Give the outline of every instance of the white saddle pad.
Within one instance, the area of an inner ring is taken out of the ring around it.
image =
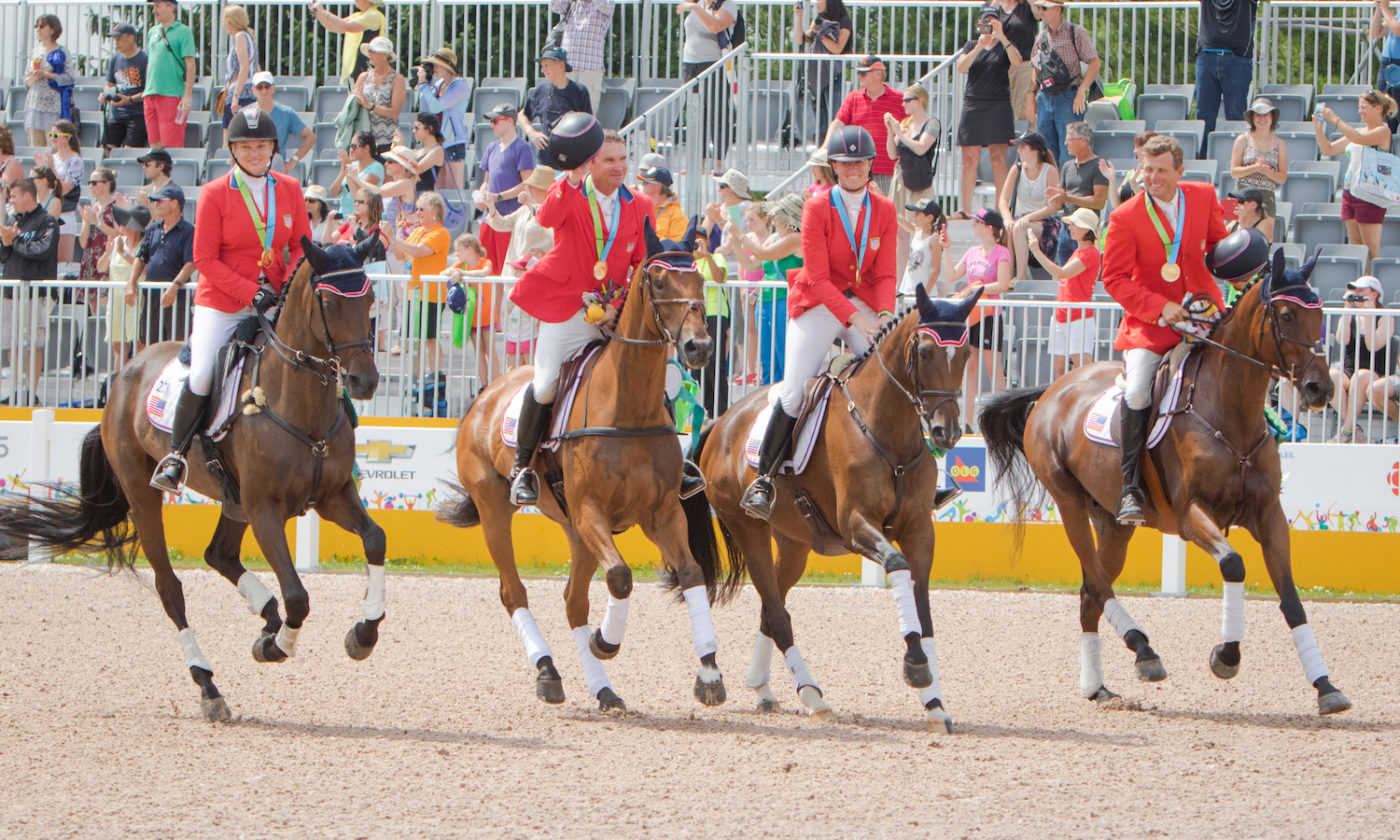
[[[179,361],[178,357],[171,360],[164,368],[148,394],[146,405],[148,419],[154,427],[163,431],[171,431],[176,402],[189,376],[189,367]],[[206,430],[206,435],[220,427],[236,411],[238,400],[238,387],[245,360],[240,360],[226,379],[219,404]],[[220,440],[225,434],[220,434],[213,439]]]
[[[1085,434],[1092,441],[1117,448],[1120,444],[1116,438],[1119,427],[1118,415],[1121,410],[1124,387],[1120,378],[1095,401],[1086,415],[1083,426]],[[1174,415],[1170,413],[1176,406],[1181,394],[1184,366],[1178,364],[1168,387],[1159,404],[1159,414],[1150,431],[1147,444],[1149,449],[1154,448],[1163,439]]]
[[[781,465],[779,472],[800,476],[808,465],[827,411],[831,394],[829,389],[818,404],[793,434],[790,458]],[[745,458],[750,467],[758,468],[761,445],[774,407],[771,403],[763,408],[755,418],[746,438],[745,449]],[[769,392],[771,396],[776,397],[776,388]]]
[[[565,391],[557,396],[554,404],[555,408],[552,416],[549,438],[541,444],[541,448],[557,449],[558,442],[552,439],[563,433],[581,382],[583,377],[574,376]],[[501,423],[501,435],[503,443],[508,447],[513,448],[517,446],[517,429],[525,390],[529,385],[528,381],[519,388],[511,398]],[[602,346],[595,346],[586,358],[580,362],[580,366],[587,364],[589,360],[601,350]]]

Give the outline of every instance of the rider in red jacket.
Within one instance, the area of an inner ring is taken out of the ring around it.
[[[758,475],[745,492],[741,505],[748,514],[765,521],[771,516],[775,491],[771,478],[787,450],[807,381],[817,374],[833,342],[840,337],[855,354],[867,352],[882,320],[892,317],[896,299],[896,212],[892,200],[867,189],[877,148],[869,132],[858,126],[843,126],[832,133],[826,149],[838,183],[828,191],[819,192],[806,202],[801,226],[803,266],[791,275],[788,308],[790,319],[785,342],[785,373],[760,450]]]

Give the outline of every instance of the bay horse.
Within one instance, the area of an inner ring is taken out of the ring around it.
[[[773,400],[772,388],[756,390],[728,410],[699,438],[697,458],[710,483],[705,494],[720,524],[732,568],[746,568],[761,600],[760,620],[747,684],[758,693],[760,709],[771,712],[780,705],[770,685],[770,665],[774,645],[782,654],[800,700],[818,720],[831,720],[833,713],[795,644],[785,596],[802,576],[811,550],[830,557],[854,552],[883,566],[894,591],[901,635],[906,646],[903,662],[904,681],[919,690],[930,728],[953,729],[942,701],[928,592],[934,545],[932,513],[939,466],[929,448],[951,449],[961,437],[960,387],[969,353],[966,321],[982,290],[961,301],[932,300],[919,285],[915,305],[885,325],[864,357],[833,376],[831,401],[805,471],[796,477],[781,470],[774,476],[777,503],[768,522],[744,513],[739,500],[757,472],[745,459],[746,439],[758,416]]]
[[[1218,563],[1224,582],[1222,640],[1210,654],[1210,668],[1218,678],[1231,679],[1239,670],[1243,630],[1245,563],[1226,538],[1230,526],[1245,527],[1258,542],[1308,682],[1316,689],[1320,715],[1346,711],[1352,704],[1331,682],[1292,578],[1289,525],[1279,498],[1282,477],[1279,454],[1261,412],[1272,374],[1292,380],[1309,410],[1320,410],[1330,399],[1333,388],[1322,347],[1323,321],[1320,298],[1308,282],[1317,254],[1297,271],[1285,270],[1282,250],[1277,250],[1270,268],[1182,361],[1182,397],[1162,441],[1149,451],[1147,527],[1178,535],[1202,548]],[[1119,362],[1101,362],[1075,370],[1049,386],[1008,392],[991,399],[979,418],[1000,487],[1022,508],[1037,497],[1036,479],[1054,499],[1084,575],[1080,595],[1080,685],[1083,697],[1100,702],[1117,697],[1105,685],[1097,625],[1103,615],[1136,657],[1136,677],[1147,682],[1165,679],[1166,671],[1144,632],[1115,597],[1112,585],[1122,571],[1134,527],[1117,524],[1114,513],[1122,484],[1119,449],[1093,442],[1083,432],[1086,414],[1122,370]]]
[[[285,285],[275,329],[260,315],[265,339],[252,344],[238,386],[243,406],[218,444],[199,438],[208,459],[190,457],[187,487],[223,504],[219,522],[204,555],[205,561],[239,589],[252,613],[265,621],[252,650],[257,662],[280,662],[293,655],[297,636],[309,612],[309,599],[295,569],[285,535],[286,522],[309,508],[363,539],[369,579],[363,619],[349,630],[345,642],[348,654],[359,661],[372,653],[384,612],[385,533],[367,515],[354,481],[354,421],[341,390],[358,399],[370,399],[378,384],[369,320],[374,295],[362,267],[362,253],[337,244],[323,251],[303,237],[304,256]],[[140,352],[117,376],[100,423],[83,440],[80,459],[80,487],[76,497],[19,501],[0,506],[0,533],[34,541],[60,551],[102,551],[114,565],[134,566],[133,544],[138,542],[154,573],[156,590],[172,622],[192,678],[200,688],[202,714],[208,721],[228,721],[230,707],[213,682],[213,667],[203,655],[187,619],[181,582],[171,568],[164,527],[161,492],[148,484],[157,460],[170,451],[170,433],[153,427],[147,415],[148,394],[181,345],[165,341]],[[278,580],[287,615],[281,619],[276,598],[240,561],[240,545],[249,525]]]
[[[615,657],[623,639],[632,588],[632,573],[612,537],[636,524],[661,551],[661,560],[682,592],[689,613],[695,650],[700,662],[693,692],[704,705],[720,705],[725,699],[709,605],[731,598],[739,580],[720,581],[718,544],[704,500],[679,500],[683,454],[663,394],[668,355],[673,347],[687,368],[703,368],[713,349],[704,320],[703,279],[694,264],[696,233],[693,223],[682,242],[659,240],[648,222],[645,228],[646,258],[634,274],[613,331],[604,347],[587,361],[562,434],[547,439],[533,459],[544,481],[538,509],[564,529],[570,546],[569,575],[565,591],[566,612],[589,691],[603,711],[625,710],[625,705],[612,686],[601,661]],[[513,398],[533,376],[533,368],[525,365],[493,381],[470,407],[460,423],[456,443],[459,497],[443,505],[438,518],[460,527],[480,526],[500,578],[500,600],[522,640],[529,663],[536,669],[536,695],[549,704],[564,703],[563,685],[551,651],[530,612],[527,593],[514,561],[509,480],[516,451],[502,440],[502,421]],[[598,629],[589,629],[589,584],[601,562],[610,598]],[[549,473],[561,470],[563,503],[550,489]],[[564,377],[554,409],[561,412],[568,378]],[[546,452],[551,440],[558,444],[555,453]]]

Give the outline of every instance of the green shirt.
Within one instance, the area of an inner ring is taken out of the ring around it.
[[[197,57],[197,49],[192,32],[188,26],[177,21],[166,27],[157,24],[150,28],[145,41],[148,63],[145,95],[157,95],[183,97],[185,93],[186,58]]]
[[[804,265],[800,255],[792,254],[773,261],[763,261],[764,280],[778,282],[787,283],[789,270],[800,268]],[[760,290],[760,300],[765,303],[786,301],[787,296],[787,289],[779,289],[765,288]]]

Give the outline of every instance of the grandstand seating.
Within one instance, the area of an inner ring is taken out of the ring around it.
[[[1396,294],[1400,296],[1400,255],[1395,256],[1380,256],[1372,260],[1370,273],[1379,279],[1384,288],[1394,290]]]
[[[1302,246],[1296,243],[1281,243],[1276,246],[1284,255],[1284,260],[1286,268],[1290,270],[1297,270],[1300,266],[1304,258],[1304,252]]]
[[[314,111],[317,122],[333,122],[349,97],[349,90],[339,86],[320,86],[315,92],[312,110]]]
[[[1322,252],[1309,279],[1318,290],[1319,296],[1325,301],[1340,301],[1348,283],[1364,274],[1368,253],[1364,245],[1327,244],[1322,246]],[[1313,249],[1309,248],[1306,253],[1311,254]]]
[[[1319,158],[1319,148],[1314,130],[1310,124],[1305,128],[1286,128],[1280,123],[1280,129],[1276,133],[1279,139],[1285,142],[1288,153],[1288,161],[1290,165],[1294,162],[1313,161]]]
[[[517,109],[522,108],[526,92],[523,85],[518,88],[514,86],[491,86],[484,84],[474,92],[472,114],[483,116],[488,113],[499,104],[505,104]]]
[[[317,123],[312,127],[316,138],[316,151],[313,159],[335,159],[337,150],[335,139],[338,128],[332,123]]]
[[[1290,226],[1290,241],[1298,242],[1304,245],[1306,251],[1310,253],[1318,246],[1324,243],[1346,242],[1345,226],[1338,213],[1299,212],[1294,218]]]
[[[1173,93],[1140,94],[1135,107],[1135,112],[1138,118],[1144,120],[1149,128],[1155,128],[1162,121],[1176,121],[1185,120],[1190,111],[1191,99],[1189,95]]]
[[[1268,84],[1259,86],[1257,95],[1269,98],[1280,111],[1280,121],[1301,121],[1309,118],[1312,112],[1312,102],[1314,94],[1314,86],[1310,84]]]

